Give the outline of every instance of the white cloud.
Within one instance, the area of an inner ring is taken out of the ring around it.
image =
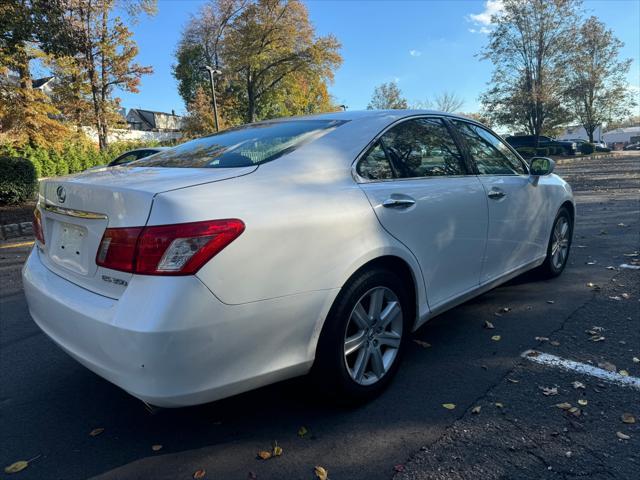
[[[470,14],[466,16],[466,20],[474,24],[474,28],[468,29],[472,33],[478,33],[487,34],[491,32],[492,21],[492,17],[501,14],[504,9],[503,0],[486,0],[484,9],[482,12],[475,14]]]
[[[409,50],[409,52],[410,56],[415,57],[420,57],[422,54],[422,52],[418,50],[412,49],[413,50]]]

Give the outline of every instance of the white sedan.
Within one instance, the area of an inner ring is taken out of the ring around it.
[[[37,242],[23,270],[24,288],[31,315],[43,331],[78,362],[149,404],[167,407],[201,404],[309,372],[326,391],[343,401],[362,401],[380,392],[394,376],[412,331],[434,316],[537,266],[546,276],[560,275],[568,259],[575,214],[571,187],[553,172],[552,160],[536,158],[528,166],[510,146],[485,126],[465,118],[431,111],[370,111],[334,113],[256,123],[195,140],[125,166],[42,181],[34,224]]]

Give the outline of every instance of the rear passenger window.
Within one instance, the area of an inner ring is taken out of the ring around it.
[[[457,120],[453,120],[453,122],[464,139],[473,158],[477,166],[479,173],[485,175],[502,175],[525,174],[526,170],[519,158],[497,137],[485,129],[473,124]]]
[[[388,159],[379,142],[378,141],[364,158],[360,162],[357,167],[357,173],[362,177],[371,180],[381,180],[393,178],[393,173]]]
[[[402,178],[460,175],[465,174],[462,156],[443,121],[435,118],[422,118],[404,122],[394,127],[384,134],[380,140],[387,152],[397,177]]]

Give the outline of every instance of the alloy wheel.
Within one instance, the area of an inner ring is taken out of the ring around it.
[[[566,217],[560,215],[554,227],[551,252],[553,267],[558,270],[562,268],[567,257],[569,248],[569,240],[570,228],[569,223]]]
[[[364,386],[371,385],[379,381],[389,370],[395,362],[401,345],[403,330],[403,314],[400,302],[396,294],[388,288],[380,286],[370,289],[359,299],[352,311],[346,327],[343,350],[346,367],[352,379],[357,383]]]

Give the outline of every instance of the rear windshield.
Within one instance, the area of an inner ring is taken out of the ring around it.
[[[142,167],[223,168],[252,166],[270,161],[293,151],[300,146],[318,138],[341,125],[345,121],[327,120],[297,120],[251,124],[232,129],[206,137],[190,141],[178,146],[143,159],[129,163],[129,166]]]

